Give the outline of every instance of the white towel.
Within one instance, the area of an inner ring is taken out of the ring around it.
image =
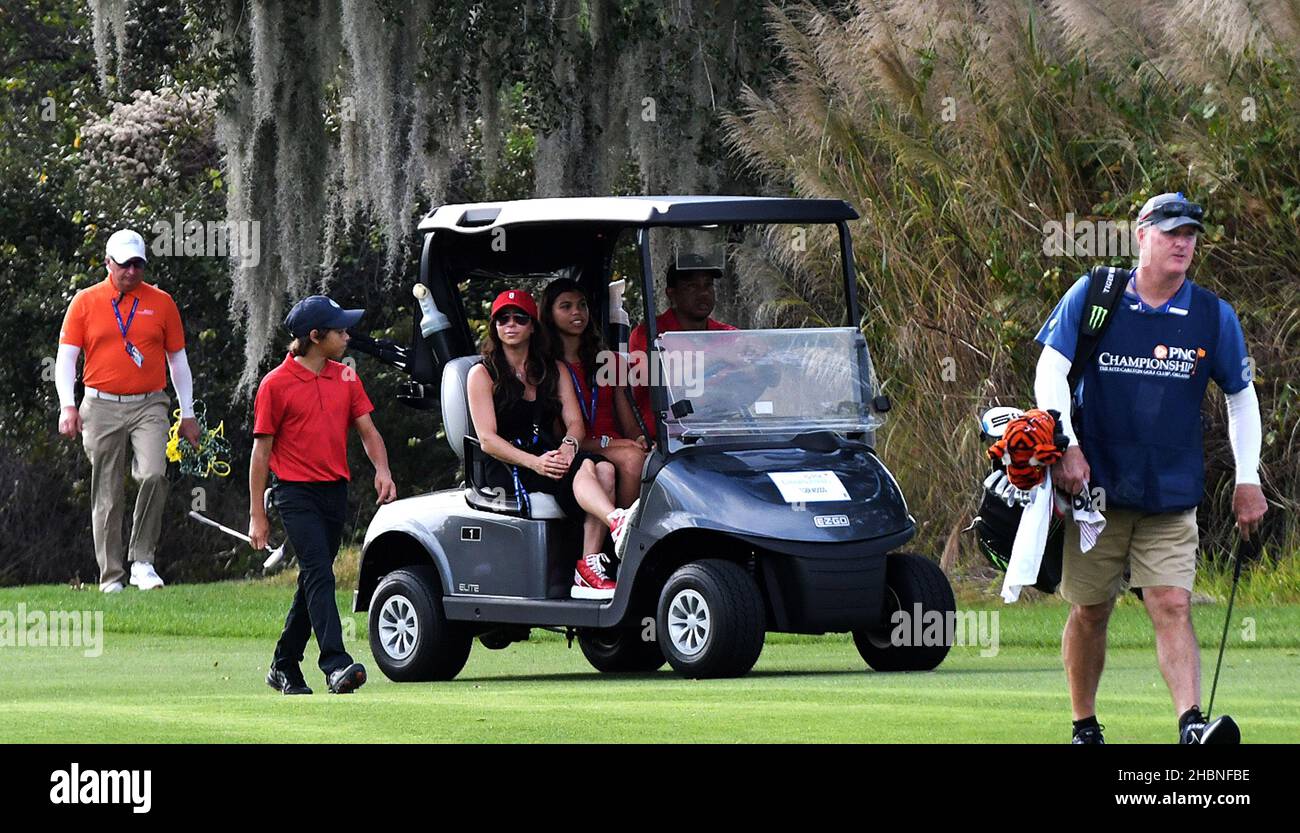
[[[1103,514],[1097,510],[1092,498],[1089,484],[1085,481],[1081,493],[1069,498],[1058,490],[1055,494],[1055,507],[1056,515],[1062,517],[1072,517],[1079,530],[1080,540],[1080,551],[1085,554],[1093,547],[1107,524]]]
[[[1102,513],[1097,510],[1092,500],[1089,485],[1085,480],[1082,493],[1073,499],[1073,518],[1079,529],[1081,552],[1086,553],[1093,547],[1106,525],[1106,521]]]
[[[1009,604],[1017,601],[1024,586],[1031,586],[1037,581],[1052,516],[1053,496],[1050,469],[1043,482],[1032,489],[1030,502],[1023,512],[1013,545],[1001,593],[1004,602]]]

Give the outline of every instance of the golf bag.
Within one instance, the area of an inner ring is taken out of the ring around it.
[[[1023,503],[1016,499],[1005,473],[1002,460],[993,460],[992,473],[985,480],[978,512],[972,523],[980,551],[994,567],[1003,572],[1007,571],[1013,544],[1024,509]],[[1049,532],[1035,587],[1042,592],[1052,594],[1060,584],[1065,523],[1054,515],[1049,526]],[[987,445],[1001,438],[1010,422],[1022,414],[1017,408],[1002,407],[989,410],[981,421],[981,437]]]
[[[1005,474],[995,477],[1004,468],[1001,461],[993,460],[993,474],[985,479],[978,513],[969,528],[975,531],[979,549],[994,567],[1004,573],[1007,569],[1013,545],[1025,504],[1013,497]],[[1091,270],[1085,305],[1074,356],[1068,378],[1070,390],[1075,390],[1086,366],[1093,356],[1105,330],[1114,317],[1113,313],[1122,298],[1126,282],[1126,271],[1113,267],[1099,266]],[[1064,537],[1067,523],[1054,512],[1035,588],[1046,593],[1055,593],[1061,579]],[[994,443],[1003,436],[1008,425],[1023,413],[1019,408],[995,407],[986,412],[981,421],[981,436],[986,444]]]

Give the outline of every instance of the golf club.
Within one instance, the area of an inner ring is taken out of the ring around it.
[[[218,529],[232,536],[251,544],[251,539],[245,534],[225,526],[193,510],[188,513],[190,517],[200,522]],[[282,560],[285,554],[287,540],[272,550],[269,544],[264,548],[269,554],[263,563],[263,571],[269,571],[276,567]]]
[[[1204,716],[1208,724],[1211,719],[1217,686],[1229,628],[1231,622],[1233,606],[1242,568],[1242,547],[1249,546],[1253,547],[1254,543],[1248,539],[1240,542],[1234,555],[1234,564],[1233,579],[1222,638],[1208,706]]]

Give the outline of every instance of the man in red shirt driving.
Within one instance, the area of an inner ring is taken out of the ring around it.
[[[682,254],[666,273],[666,293],[670,308],[656,317],[657,333],[676,331],[733,330],[737,328],[710,317],[716,305],[715,279],[722,275],[722,268],[711,265],[699,254]],[[629,362],[632,379],[645,372],[642,363],[648,361],[647,329],[643,322],[633,330],[629,338]],[[633,385],[633,390],[637,406],[647,431],[647,439],[653,439],[657,428],[650,399],[650,388],[646,385]]]

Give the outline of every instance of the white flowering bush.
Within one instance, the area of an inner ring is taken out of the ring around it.
[[[83,124],[81,131],[83,162],[81,178],[87,185],[108,187],[131,185],[149,189],[197,175],[219,166],[220,156],[215,137],[216,92],[208,89],[181,90],[164,88],[156,91],[135,90],[130,101],[117,103],[106,117],[96,117]]]

